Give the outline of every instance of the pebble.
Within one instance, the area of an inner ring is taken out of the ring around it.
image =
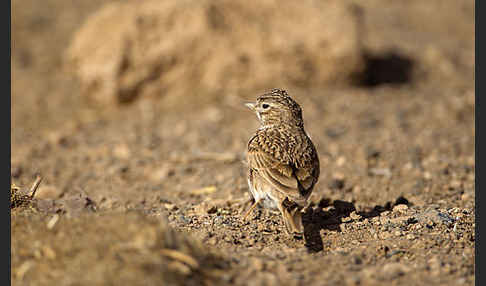
[[[211,245],[216,245],[218,243],[218,239],[215,237],[211,237],[207,242]]]
[[[340,220],[343,222],[351,222],[352,220],[352,218],[350,217],[345,217]]]
[[[411,226],[411,230],[418,230],[422,228],[422,225],[420,224],[415,224]]]
[[[451,217],[445,212],[433,209],[430,209],[423,212],[416,214],[416,217],[419,222],[430,226],[441,223],[451,223],[455,220]]]
[[[452,180],[449,185],[450,185],[451,188],[455,189],[459,189],[461,186],[462,185],[460,181],[458,180]]]
[[[152,171],[148,176],[150,180],[154,182],[158,182],[162,181],[172,175],[174,171],[172,170],[170,166],[166,165],[164,165]]]
[[[336,163],[337,166],[343,166],[346,162],[346,158],[343,156],[341,156],[337,158]]]
[[[408,206],[405,204],[399,204],[393,207],[393,212],[404,213],[408,210]]]
[[[381,239],[388,239],[388,238],[392,237],[392,234],[389,232],[385,231],[380,234]]]
[[[22,281],[24,276],[30,268],[36,264],[31,260],[27,260],[18,267],[15,272],[16,278],[20,281]]]
[[[42,252],[44,256],[48,259],[52,259],[51,260],[56,258],[56,254],[54,250],[48,246],[44,246],[42,249]]]
[[[462,210],[461,209],[457,207],[454,207],[450,209],[449,208],[448,213],[458,213]]]
[[[362,218],[362,216],[358,214],[354,211],[352,213],[351,211],[350,218],[354,220],[358,220]]]
[[[464,192],[461,196],[461,200],[464,201],[474,200],[474,194],[475,196],[474,192],[472,192],[466,191],[468,192]]]
[[[409,171],[413,169],[413,164],[410,162],[409,162],[405,164],[402,169],[405,171]]]
[[[131,157],[131,152],[129,148],[126,144],[122,144],[115,146],[113,149],[113,154],[116,158],[123,159],[127,159]]]
[[[390,177],[392,174],[390,169],[388,168],[370,168],[369,171],[369,173],[373,175],[378,176]]]
[[[380,216],[383,217],[384,217],[390,214],[390,212],[389,211],[385,211],[381,213]]]
[[[464,216],[464,214],[462,213],[457,213],[455,217],[455,220],[461,220]]]
[[[339,225],[341,232],[344,232],[342,233],[346,232],[346,225],[343,223],[342,223]]]
[[[57,214],[56,214],[48,221],[47,226],[47,228],[50,230],[51,229],[55,226],[59,219],[59,215]]]
[[[179,221],[183,222],[183,223],[187,224],[191,223],[191,219],[186,217],[187,216],[181,215],[179,217]]]
[[[457,232],[457,223],[455,223],[453,228],[453,232]]]
[[[167,203],[165,204],[164,205],[164,206],[167,210],[172,211],[174,211],[178,209],[178,208],[175,204]]]

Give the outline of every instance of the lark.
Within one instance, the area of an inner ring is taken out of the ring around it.
[[[261,205],[265,208],[280,211],[288,233],[292,235],[303,235],[302,212],[313,189],[319,178],[320,170],[318,155],[315,147],[305,130],[301,107],[288,95],[287,91],[280,89],[274,89],[258,97],[255,103],[247,103],[246,106],[255,112],[260,122],[260,126],[248,143],[247,157],[248,169],[248,185],[254,202],[242,218],[246,219],[257,205]]]

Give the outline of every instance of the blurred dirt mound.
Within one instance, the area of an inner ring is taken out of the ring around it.
[[[384,83],[405,83],[421,81],[429,84],[431,82],[464,88],[468,88],[474,80],[475,10],[474,1],[455,1],[445,2],[440,0],[422,1],[418,0],[404,1],[392,1],[378,0],[366,1],[352,0],[361,44],[362,44],[365,67],[357,85],[371,87]]]
[[[346,81],[350,74],[363,68],[356,23],[352,10],[346,2],[336,1],[251,1],[157,1],[147,0],[107,4],[86,20],[84,25],[77,31],[67,52],[67,59],[81,80],[84,94],[102,103],[129,101],[140,95],[167,95],[192,97],[196,95],[272,88],[278,86],[319,86],[325,84]]]
[[[12,243],[12,276],[18,282],[34,282],[38,285],[102,285],[183,285],[215,285],[225,276],[222,269],[227,267],[223,258],[210,251],[198,241],[175,231],[164,220],[152,218],[135,212],[119,214],[90,215],[76,219],[66,219],[62,216],[43,217],[37,216],[29,232],[21,231],[27,221],[27,216],[15,216],[12,220],[12,235],[16,238]],[[36,268],[35,275],[23,276],[30,268]],[[91,223],[86,223],[91,215]],[[34,242],[31,237],[37,237]]]

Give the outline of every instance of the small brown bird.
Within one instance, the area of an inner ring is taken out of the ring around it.
[[[262,204],[267,209],[278,209],[281,213],[289,234],[303,234],[302,210],[318,179],[320,172],[318,155],[312,141],[305,132],[304,127],[301,108],[288,94],[285,90],[274,89],[270,92],[257,97],[256,103],[247,103],[246,106],[255,111],[261,125],[249,141],[248,146],[247,160],[249,169],[248,174],[248,183],[254,202],[244,216],[244,220],[258,204]]]

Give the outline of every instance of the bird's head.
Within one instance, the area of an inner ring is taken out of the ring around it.
[[[245,104],[247,107],[255,112],[263,128],[264,127],[275,125],[283,125],[303,127],[302,111],[300,107],[288,94],[285,90],[279,89],[275,89],[258,97],[255,103],[249,103]]]

